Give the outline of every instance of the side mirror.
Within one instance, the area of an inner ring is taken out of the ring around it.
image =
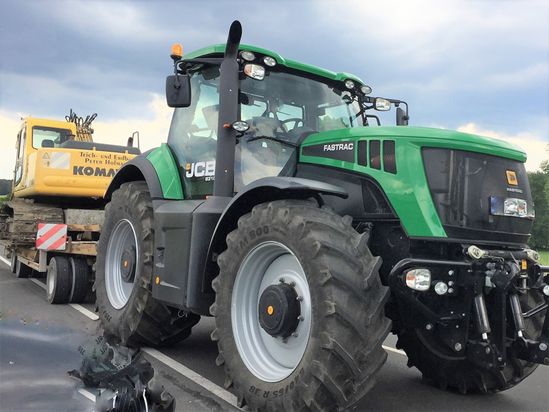
[[[54,141],[49,139],[46,139],[42,141],[41,146],[43,148],[54,148]]]
[[[406,113],[401,107],[397,107],[396,114],[396,124],[399,126],[406,126],[408,125],[409,117]]]
[[[189,107],[191,103],[191,96],[190,75],[171,75],[166,77],[166,98],[168,106],[171,107],[178,108]]]

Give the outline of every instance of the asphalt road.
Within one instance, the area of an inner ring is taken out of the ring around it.
[[[30,280],[15,278],[4,263],[0,262],[0,411],[42,411],[93,411],[94,404],[83,395],[81,383],[67,376],[67,371],[78,368],[81,357],[77,350],[78,346],[92,339],[99,333],[97,323],[68,305],[49,305],[45,300],[45,291]],[[361,411],[463,411],[549,411],[549,367],[540,367],[518,387],[495,395],[462,395],[452,392],[443,392],[423,382],[419,371],[406,367],[407,357],[395,351],[388,351],[388,360],[379,375],[378,383],[357,408]],[[160,380],[176,399],[178,411],[224,411],[237,410],[222,393],[224,374],[222,368],[215,366],[217,350],[209,335],[213,327],[212,319],[204,318],[194,329],[191,337],[170,349],[163,349],[161,354],[169,356],[161,360],[150,358]],[[384,344],[389,348],[394,348],[394,337],[390,336]],[[196,379],[196,373],[200,374],[205,380]],[[83,305],[92,310],[92,305]]]

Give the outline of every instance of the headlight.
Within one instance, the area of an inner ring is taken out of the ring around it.
[[[374,106],[375,104],[375,109],[379,111],[386,111],[390,110],[391,106],[391,102],[389,100],[382,98],[376,98],[375,101]]]
[[[265,75],[265,71],[264,67],[259,65],[253,64],[246,64],[244,67],[244,73],[248,76],[254,79],[259,80],[263,80]]]
[[[241,55],[242,59],[246,61],[252,61],[255,59],[255,55],[253,52],[247,51],[242,51],[240,55]]]
[[[265,64],[266,65],[270,67],[274,67],[276,65],[276,61],[273,57],[267,56],[266,55],[263,59],[263,60]]]
[[[410,288],[419,291],[426,291],[430,288],[431,280],[431,273],[429,269],[423,268],[418,268],[409,270],[405,273],[405,277],[406,285]]]
[[[492,215],[508,216],[512,217],[527,218],[532,218],[536,215],[533,210],[529,210],[528,203],[525,199],[513,198],[504,198],[492,196],[490,199],[490,211]]]
[[[353,81],[349,79],[346,79],[344,83],[346,88],[349,89],[353,89],[355,85]]]
[[[372,88],[371,87],[367,85],[362,85],[360,89],[363,94],[367,95],[371,93],[372,92]]]
[[[234,123],[233,121],[232,128],[235,130],[239,132],[244,132],[248,130],[249,129],[249,125],[247,122],[243,121],[235,121]]]

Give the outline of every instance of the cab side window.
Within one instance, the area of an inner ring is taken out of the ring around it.
[[[191,78],[191,88],[192,102],[189,107],[175,109],[169,133],[168,142],[177,159],[184,182],[184,189],[186,198],[203,198],[213,192],[213,181],[214,177],[219,106],[219,67],[208,67],[192,73]]]
[[[21,180],[23,171],[24,154],[25,150],[26,136],[26,126],[19,133],[17,139],[17,157],[14,174],[14,182],[16,186]]]

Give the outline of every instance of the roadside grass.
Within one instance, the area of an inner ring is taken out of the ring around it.
[[[542,251],[538,251],[540,255],[541,259],[541,264],[544,265],[549,265],[549,251],[545,250],[540,250]]]

